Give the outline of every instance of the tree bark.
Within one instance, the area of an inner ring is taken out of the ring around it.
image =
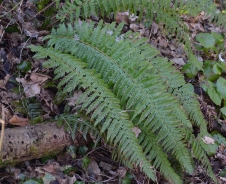
[[[67,146],[73,144],[77,146],[81,146],[86,144],[86,142],[81,134],[77,132],[73,142],[71,135],[62,127],[60,128],[56,126],[56,123],[47,123],[45,124],[40,124],[27,126],[8,129],[5,130],[4,135],[3,143],[0,156],[0,167],[2,167],[11,164],[15,164],[27,160],[36,159],[53,154],[56,154],[62,151]]]

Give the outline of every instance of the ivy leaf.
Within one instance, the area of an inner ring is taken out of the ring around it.
[[[214,36],[208,33],[200,33],[196,36],[196,40],[204,47],[209,49],[214,47],[215,43],[215,38],[213,37]]]
[[[220,77],[219,78],[216,83],[217,88],[217,92],[222,96],[222,98],[226,99],[226,80],[224,78]]]
[[[222,108],[220,110],[226,117],[226,106]]]

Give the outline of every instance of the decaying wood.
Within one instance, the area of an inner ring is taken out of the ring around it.
[[[43,157],[52,154],[56,154],[60,152],[67,146],[73,144],[77,146],[83,145],[87,142],[83,139],[83,137],[80,133],[76,133],[74,141],[72,139],[70,134],[66,131],[65,131],[64,127],[58,128],[55,123],[49,123],[45,124],[40,124],[22,127],[13,128],[5,130],[4,135],[3,144],[0,157],[0,167],[13,163],[18,163],[27,160],[35,159]]]

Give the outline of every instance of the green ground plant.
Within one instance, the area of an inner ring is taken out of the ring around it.
[[[101,21],[96,27],[94,23],[75,22],[74,26],[61,24],[58,29],[52,31],[51,35],[47,36],[48,44],[47,48],[31,46],[32,51],[37,52],[34,58],[50,58],[44,63],[44,67],[55,68],[56,80],[61,80],[57,88],[64,86],[63,93],[67,94],[73,91],[78,87],[85,91],[79,99],[77,103],[82,105],[81,109],[88,115],[90,115],[90,126],[110,144],[116,147],[115,155],[125,164],[129,166],[138,166],[151,180],[156,180],[153,168],[159,169],[166,179],[174,183],[182,183],[180,176],[174,170],[169,158],[174,158],[179,164],[182,171],[192,174],[194,170],[193,157],[197,158],[202,164],[211,178],[215,180],[206,152],[211,146],[203,142],[202,138],[209,136],[206,130],[206,123],[202,117],[198,102],[196,99],[191,85],[185,83],[182,75],[165,59],[157,56],[159,52],[146,43],[146,39],[142,38],[138,38],[139,34],[128,32],[122,36],[121,32],[123,24],[116,26],[116,22],[105,26]],[[193,126],[199,127],[201,132],[197,138],[193,134]],[[71,114],[69,118],[66,114],[63,119],[69,122],[74,118]],[[140,134],[134,134],[134,128],[140,129]],[[82,121],[77,121],[77,124],[82,124]]]
[[[139,167],[151,180],[156,181],[155,169],[158,169],[167,180],[173,183],[183,183],[181,172],[175,169],[174,164],[178,162],[179,170],[192,174],[194,170],[194,157],[203,166],[209,177],[216,183],[207,154],[215,152],[216,145],[211,145],[204,140],[210,136],[207,131],[206,123],[201,112],[191,84],[186,84],[183,77],[165,58],[157,57],[159,53],[156,49],[147,44],[145,38],[139,38],[139,34],[129,32],[122,34],[123,23],[117,26],[115,22],[105,25],[102,20],[97,25],[92,22],[73,21],[79,18],[87,18],[91,16],[103,17],[119,11],[129,10],[130,13],[138,14],[141,21],[151,24],[153,20],[164,25],[166,34],[170,37],[176,35],[178,43],[183,43],[185,50],[189,57],[190,67],[195,67],[194,76],[203,66],[197,60],[192,51],[188,34],[188,30],[179,17],[180,13],[195,16],[205,9],[211,20],[220,25],[226,23],[223,14],[217,14],[215,5],[211,0],[203,1],[193,0],[188,2],[176,0],[154,1],[142,0],[128,1],[116,0],[112,1],[106,0],[76,0],[72,2],[66,0],[64,5],[59,10],[57,18],[67,24],[60,24],[58,29],[53,29],[51,34],[44,39],[48,40],[46,48],[31,46],[32,52],[37,52],[34,58],[46,58],[44,66],[48,68],[54,68],[55,80],[59,80],[58,89],[62,89],[61,94],[69,94],[78,88],[84,91],[77,103],[81,106],[82,116],[65,114],[61,116],[62,120],[75,124],[73,131],[84,128],[87,134],[90,130],[95,136],[100,136],[109,144],[115,147],[114,156],[124,164],[131,167]],[[200,133],[195,137],[192,132],[194,126],[200,128]],[[55,0],[56,6],[60,7],[59,0]],[[86,115],[86,121],[81,120]]]
[[[208,95],[214,103],[215,104],[220,108],[220,112],[222,113],[223,118],[226,118],[226,80],[224,76],[225,76],[226,70],[226,63],[222,58],[218,60],[220,61],[210,60],[204,60],[203,63],[203,76],[201,79],[202,87],[203,89]],[[219,33],[213,33],[215,32],[211,33],[201,33],[196,36],[196,40],[198,41],[197,48],[198,50],[202,51],[205,55],[207,58],[209,54],[215,53],[218,57],[225,50],[224,45],[224,35],[223,35]]]

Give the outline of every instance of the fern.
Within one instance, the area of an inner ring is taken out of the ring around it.
[[[164,23],[164,30],[169,37],[175,34],[179,43],[183,43],[185,47],[184,48],[187,54],[188,54],[189,62],[195,69],[192,73],[201,69],[201,65],[196,58],[193,53],[189,37],[188,36],[189,31],[187,27],[183,22],[180,17],[180,10],[184,10],[188,15],[195,16],[199,15],[203,11],[209,15],[209,20],[215,22],[219,25],[225,26],[225,17],[221,12],[217,13],[216,4],[211,0],[199,1],[201,0],[188,0],[190,1],[177,0],[173,1],[169,0],[156,1],[142,0],[132,0],[134,1],[126,0],[76,0],[72,2],[67,0],[58,13],[57,18],[62,21],[69,20],[69,22],[73,22],[74,18],[78,18],[81,17],[86,18],[92,15],[108,15],[112,12],[124,11],[128,11],[135,14],[139,11],[139,17],[145,19],[149,24],[154,20],[158,23]]]
[[[44,63],[46,67],[56,67],[55,71],[56,75],[55,79],[65,76],[59,84],[59,87],[66,84],[64,91],[66,92],[70,92],[78,86],[82,87],[87,90],[82,96],[85,100],[83,103],[83,108],[90,106],[90,112],[93,111],[91,118],[96,120],[94,126],[101,124],[100,133],[107,132],[107,141],[115,145],[120,144],[121,146],[121,152],[125,155],[127,155],[127,160],[130,156],[130,162],[136,165],[141,165],[141,170],[147,174],[151,178],[155,181],[155,176],[152,167],[143,154],[141,146],[139,145],[134,133],[130,130],[134,127],[128,116],[120,107],[118,99],[114,97],[114,94],[108,89],[106,84],[96,75],[94,71],[87,68],[87,64],[72,56],[67,54],[62,53],[51,48],[46,49],[39,47],[33,47],[32,50],[40,52],[36,56],[37,58],[44,57],[50,57],[50,59]],[[114,133],[110,132],[112,129]]]
[[[118,145],[119,152],[118,157],[126,164],[140,166],[142,171],[146,174],[153,180],[155,179],[152,166],[160,170],[163,175],[170,181],[177,183],[181,183],[180,177],[175,172],[171,166],[168,155],[173,156],[180,164],[183,169],[190,174],[194,171],[192,155],[202,162],[208,173],[211,178],[216,181],[204,149],[192,134],[192,128],[193,122],[207,134],[204,119],[199,120],[201,113],[194,95],[191,90],[182,79],[182,76],[177,72],[163,59],[156,56],[159,52],[144,43],[146,39],[138,39],[137,36],[128,31],[124,36],[120,35],[123,24],[115,28],[115,23],[105,26],[100,22],[95,28],[93,23],[87,23],[83,22],[82,24],[76,22],[74,27],[70,24],[66,26],[62,24],[58,29],[52,31],[52,34],[44,38],[48,40],[48,48],[36,47],[31,47],[32,51],[37,51],[36,58],[50,58],[45,63],[45,67],[55,68],[56,79],[62,79],[58,87],[65,86],[63,92],[66,93],[73,91],[77,86],[84,88],[85,92],[80,98],[78,103],[82,103],[82,109],[91,116],[91,125],[97,128],[103,135],[110,144]],[[141,130],[141,133],[137,139],[131,129],[135,126]],[[195,102],[195,106],[189,107],[189,99]],[[109,31],[113,31],[112,35],[108,34]],[[189,152],[191,147],[193,155]],[[164,69],[168,70],[165,75]],[[119,37],[124,39],[119,40]]]

